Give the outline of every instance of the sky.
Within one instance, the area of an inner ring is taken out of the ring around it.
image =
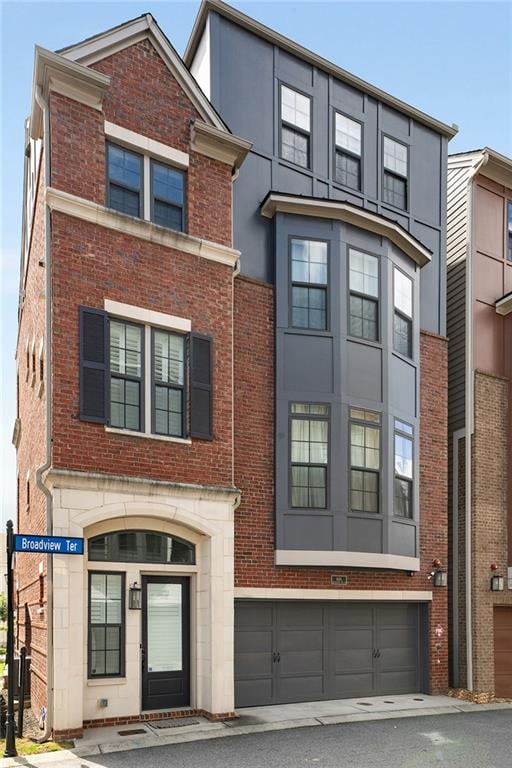
[[[487,146],[512,157],[512,2],[475,2],[435,0],[428,2],[378,2],[306,1],[231,3],[242,11],[297,42],[399,98],[445,122],[459,125],[459,133],[450,143],[450,152],[459,152]],[[1,48],[0,70],[1,134],[1,272],[0,414],[0,487],[2,520],[16,517],[16,476],[15,453],[11,440],[15,416],[15,358],[23,169],[23,125],[30,108],[34,44],[53,50],[72,44],[146,12],[151,12],[180,54],[184,52],[200,2],[92,2],[29,2],[0,0]]]

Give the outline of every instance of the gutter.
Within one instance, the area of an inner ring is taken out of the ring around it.
[[[472,253],[474,238],[474,221],[473,217],[474,191],[473,181],[490,157],[485,150],[481,157],[470,172],[467,181],[467,212],[466,271],[466,325],[465,329],[466,337],[465,396],[465,424],[466,428],[465,453],[465,586],[466,644],[467,690],[474,691],[473,668],[473,618],[472,595],[472,440],[474,428],[474,389],[473,346],[474,342],[473,333],[473,276]]]
[[[53,495],[45,483],[44,476],[51,465],[52,446],[51,336],[52,331],[51,298],[51,216],[50,209],[45,202],[45,257],[44,261],[45,275],[45,296],[46,302],[45,317],[44,352],[45,367],[46,423],[46,458],[44,463],[37,469],[35,474],[37,487],[44,495],[46,499],[46,526],[48,536],[53,534]],[[51,738],[53,722],[54,698],[53,619],[53,557],[47,557],[47,704],[44,733],[39,741],[47,741]],[[44,191],[50,186],[50,125],[48,104],[42,94],[41,87],[37,86],[35,90],[35,99],[43,114],[44,130]]]

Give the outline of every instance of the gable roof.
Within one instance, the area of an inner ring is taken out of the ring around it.
[[[454,125],[450,126],[438,120],[369,83],[275,31],[220,0],[202,0],[201,4],[183,59],[187,67],[191,66],[205,26],[209,12],[217,13],[232,22],[275,45],[357,89],[369,94],[389,106],[427,126],[450,139],[458,133],[458,127]]]
[[[470,151],[448,155],[448,170],[464,167],[473,167],[478,164],[478,173],[506,187],[512,187],[512,159],[488,147]]]
[[[181,58],[155,20],[151,14],[147,13],[110,29],[59,50],[57,54],[68,60],[85,66],[89,66],[144,39],[149,39],[167,66],[205,122],[221,130],[229,132],[227,127],[184,64]]]

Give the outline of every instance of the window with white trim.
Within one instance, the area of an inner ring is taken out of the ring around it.
[[[383,195],[384,201],[402,210],[406,210],[408,205],[408,150],[407,146],[385,136],[383,143],[384,162]]]
[[[378,317],[379,311],[379,261],[376,256],[350,248],[349,253],[349,335],[368,340],[377,341],[379,337]]]
[[[308,169],[310,164],[311,118],[311,99],[307,96],[281,84],[281,157],[295,164]]]
[[[379,507],[380,467],[381,461],[380,457],[381,449],[380,445],[381,417],[379,413],[362,409],[350,408],[350,508],[352,512],[369,513],[379,513]]]
[[[290,403],[291,427],[290,451],[291,467],[291,475],[290,479],[291,491],[291,506],[299,508],[327,508],[327,500],[328,437],[329,427],[329,406],[324,404],[302,403]]]

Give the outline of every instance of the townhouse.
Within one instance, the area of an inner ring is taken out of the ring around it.
[[[242,498],[235,516],[235,705],[240,706],[446,689],[448,682],[448,628],[446,587],[447,549],[447,392],[446,287],[446,146],[456,130],[395,99],[217,0],[202,3],[184,58],[192,73],[229,128],[253,142],[234,189],[234,243],[242,253],[235,295],[235,481]]]
[[[454,155],[448,158],[448,311],[449,363],[450,532],[452,575],[451,583],[452,673],[454,685],[472,690],[482,698],[489,695],[512,697],[512,316],[512,160],[488,148]]]
[[[85,727],[202,712],[214,720],[234,717],[234,707],[359,696],[443,691],[448,686],[447,499],[446,178],[447,145],[456,130],[377,89],[216,0],[203,2],[183,62],[149,14],[58,52],[36,48],[32,112],[27,124],[19,335],[17,353],[19,406],[14,435],[18,458],[18,531],[85,537],[84,557],[22,555],[16,561],[18,644],[30,647],[33,705],[56,735],[79,736]]]

